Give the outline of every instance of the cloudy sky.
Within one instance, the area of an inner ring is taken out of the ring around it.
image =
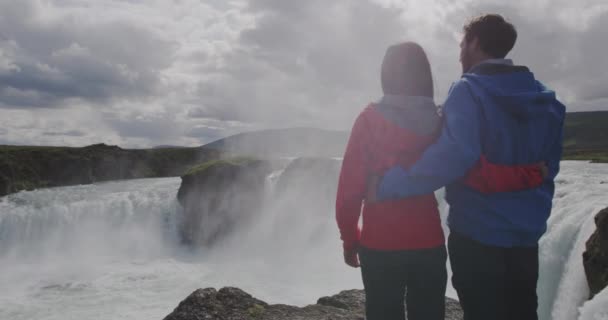
[[[404,40],[419,41],[428,52],[433,69],[438,103],[443,100],[451,82],[459,77],[458,48],[462,24],[473,15],[486,12],[502,13],[518,27],[519,39],[511,56],[518,63],[528,65],[542,81],[555,90],[571,111],[608,110],[608,59],[604,58],[608,39],[608,3],[604,0],[482,0],[234,0],[0,0],[0,144],[61,145],[79,146],[101,142],[128,147],[146,147],[158,145],[198,145],[238,132],[267,128],[302,126],[346,130],[360,110],[369,102],[380,96],[379,66],[387,45]]]

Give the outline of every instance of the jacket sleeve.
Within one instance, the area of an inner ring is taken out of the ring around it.
[[[354,124],[344,156],[342,164],[339,180],[336,203],[336,218],[345,250],[352,250],[358,246],[360,235],[360,230],[358,225],[364,197],[366,196],[368,173],[368,149],[367,145],[368,129],[363,112],[358,118]]]
[[[490,193],[518,191],[538,187],[543,184],[544,180],[541,169],[541,164],[521,165],[514,166],[504,165],[500,165],[491,163],[482,155],[475,167],[469,171],[464,181],[466,185],[482,193]]]
[[[445,119],[441,134],[437,141],[427,149],[419,160],[407,171],[401,167],[393,167],[386,172],[381,181],[377,191],[377,200],[395,199],[430,193],[465,176],[468,171],[479,159],[481,154],[480,129],[481,110],[465,80],[460,80],[453,85],[444,105],[443,112]]]
[[[562,156],[563,150],[563,132],[565,117],[566,110],[566,106],[559,101],[555,101],[556,115],[559,119],[559,123],[558,127],[557,138],[553,143],[551,147],[548,152],[548,159],[546,159],[547,165],[549,170],[548,175],[545,182],[554,180],[558,174],[560,170],[560,164]],[[548,90],[547,87],[540,82],[536,81],[540,91]]]

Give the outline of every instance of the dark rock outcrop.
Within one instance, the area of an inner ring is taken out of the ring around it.
[[[271,173],[272,165],[266,161],[244,158],[220,160],[208,162],[192,169],[182,177],[182,183],[179,189],[177,197],[184,210],[180,220],[180,231],[184,242],[196,245],[209,245],[230,232],[237,224],[245,223],[257,213],[264,199],[264,183],[267,176]]]
[[[198,289],[189,296],[171,313],[163,320],[242,320],[246,319],[267,320],[343,320],[364,320],[364,295],[362,291],[358,290],[345,291],[335,296],[320,298],[316,304],[300,308],[286,305],[271,305],[257,299],[237,288],[225,288],[218,291],[210,289]],[[462,312],[458,302],[446,297],[446,319],[453,320],[462,320]]]
[[[250,158],[233,158],[208,162],[192,169],[184,176],[177,197],[184,209],[180,221],[180,229],[184,242],[195,245],[208,246],[230,233],[237,225],[244,225],[254,216],[267,213],[260,210],[266,199],[271,198],[272,205],[263,209],[289,213],[279,215],[274,222],[281,224],[281,219],[290,220],[294,219],[293,214],[307,217],[308,221],[317,213],[324,221],[318,225],[326,225],[327,208],[332,208],[335,200],[340,161],[328,158],[299,158],[287,163],[281,160],[257,160]],[[272,188],[274,182],[270,176],[273,170],[280,168],[287,165]],[[274,189],[274,193],[266,193]]]
[[[591,296],[592,297],[608,286],[608,208],[607,208],[600,211],[595,218],[595,223],[597,228],[586,243],[586,250],[583,254],[583,263],[590,290]]]

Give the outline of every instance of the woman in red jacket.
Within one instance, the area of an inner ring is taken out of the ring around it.
[[[447,275],[445,241],[434,193],[393,201],[366,204],[364,200],[367,188],[374,176],[397,164],[407,167],[413,164],[435,139],[441,129],[441,120],[433,100],[434,93],[431,70],[426,54],[419,45],[410,42],[391,46],[387,51],[382,66],[381,79],[384,95],[378,103],[373,103],[363,110],[355,122],[344,157],[339,182],[336,206],[336,216],[344,246],[344,256],[346,263],[353,267],[358,267],[360,258],[366,297],[366,315],[368,320],[405,320],[404,298],[406,294],[408,320],[434,320],[444,319]],[[519,190],[540,185],[543,179],[540,165],[513,167],[494,165],[481,158],[479,163],[465,178],[469,186],[481,192],[495,192]],[[361,230],[358,223],[362,212],[363,218]]]

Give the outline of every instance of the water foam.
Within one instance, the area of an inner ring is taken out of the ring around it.
[[[24,192],[0,199],[0,287],[4,288],[0,300],[0,319],[63,319],[67,317],[93,319],[160,319],[170,312],[178,302],[196,288],[209,287],[238,286],[269,302],[302,305],[312,303],[320,296],[362,286],[358,270],[348,268],[342,263],[341,248],[333,211],[333,194],[328,190],[325,199],[308,199],[310,192],[297,180],[290,183],[288,190],[277,190],[277,181],[281,179],[283,171],[275,171],[265,181],[266,204],[264,211],[250,223],[239,227],[233,234],[213,248],[193,251],[179,245],[175,224],[180,208],[175,199],[179,178],[139,180]],[[606,197],[608,185],[600,183],[608,178],[608,165],[595,165],[579,162],[565,162],[559,178],[553,213],[547,231],[540,244],[541,260],[541,275],[539,281],[540,319],[608,319],[608,296],[606,290],[587,303],[588,290],[582,270],[581,255],[585,241],[593,230],[593,215],[608,204]],[[320,183],[320,187],[332,190],[340,163],[337,159],[335,175]],[[441,199],[440,208],[444,219],[449,207]],[[450,287],[447,294],[456,296]]]

